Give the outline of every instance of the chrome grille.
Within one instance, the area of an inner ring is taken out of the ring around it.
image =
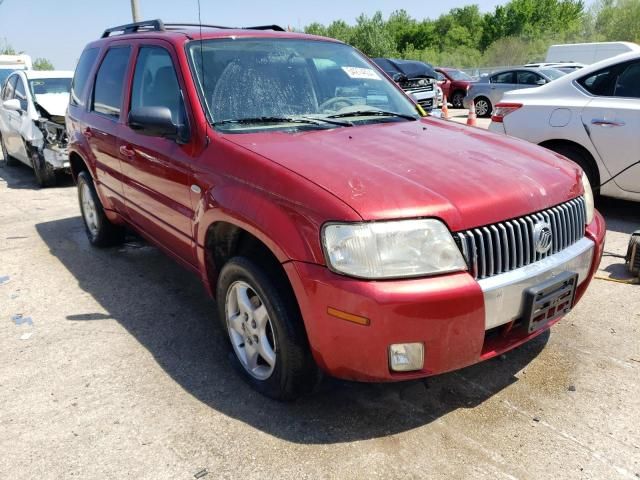
[[[454,234],[470,269],[470,273],[479,279],[485,278],[526,266],[556,253],[572,245],[584,236],[585,229],[586,209],[584,199],[580,197],[563,204],[533,214],[483,227],[479,227]],[[534,227],[541,222],[546,222],[550,226],[552,241],[550,249],[545,253],[538,253],[534,244]]]
[[[403,87],[404,90],[409,93],[420,93],[431,92],[435,89],[433,84],[426,84],[428,85],[416,86],[407,86]]]

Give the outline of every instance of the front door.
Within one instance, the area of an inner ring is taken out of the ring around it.
[[[127,210],[130,220],[152,236],[174,254],[190,264],[196,264],[192,230],[194,214],[191,202],[192,173],[191,169],[193,148],[187,139],[177,140],[145,135],[127,126],[124,130],[119,145],[119,150],[124,178],[124,189],[127,202]],[[138,50],[129,103],[129,111],[147,107],[167,107],[171,112],[175,125],[187,123],[182,83],[170,45],[157,42],[153,44],[142,44]]]

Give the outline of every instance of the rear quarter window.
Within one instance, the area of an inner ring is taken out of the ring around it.
[[[99,48],[95,47],[84,50],[77,64],[71,86],[71,96],[70,103],[77,106],[84,106],[86,102],[85,90],[88,82],[88,78],[99,52]]]
[[[94,87],[93,101],[92,110],[99,113],[115,118],[119,118],[122,101],[124,81],[130,57],[131,47],[119,47],[111,47],[107,52],[97,72]]]

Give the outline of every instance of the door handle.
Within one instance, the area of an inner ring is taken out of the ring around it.
[[[83,132],[84,137],[88,139],[90,139],[94,136],[90,128],[87,127]]]
[[[128,146],[123,145],[119,147],[119,150],[120,154],[127,158],[131,159],[135,156],[135,152],[132,148]]]
[[[614,127],[625,126],[625,122],[607,121],[609,120],[599,119],[592,119],[591,124],[597,126],[605,127],[606,128]]]

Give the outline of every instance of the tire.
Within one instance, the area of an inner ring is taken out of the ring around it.
[[[251,386],[264,395],[277,400],[294,400],[313,390],[319,379],[319,372],[311,354],[302,319],[290,286],[271,268],[266,268],[245,257],[233,257],[222,268],[217,285],[216,297],[219,318],[230,340],[232,362]]]
[[[568,158],[581,167],[587,176],[595,195],[598,196],[598,187],[600,182],[599,177],[599,173],[587,155],[578,148],[571,145],[561,144],[559,145],[552,145],[548,148],[553,151]]]
[[[32,167],[34,171],[37,183],[41,188],[56,186],[56,175],[55,171],[50,164],[46,162],[42,153],[34,148],[27,148],[31,161]]]
[[[15,166],[20,162],[13,157],[9,155],[5,146],[2,136],[0,136],[0,146],[5,163],[8,166]]]
[[[92,246],[99,247],[107,247],[120,244],[124,239],[124,229],[121,227],[110,222],[105,215],[104,210],[96,191],[91,175],[86,171],[82,171],[77,175],[78,196],[83,220],[87,236]]]
[[[467,96],[463,93],[459,91],[458,91],[453,94],[453,95],[451,99],[452,108],[460,109],[463,108],[463,102],[465,96]]]
[[[477,97],[474,101],[476,112],[477,117],[482,118],[487,118],[491,116],[492,111],[493,107],[490,100],[485,97]]]

